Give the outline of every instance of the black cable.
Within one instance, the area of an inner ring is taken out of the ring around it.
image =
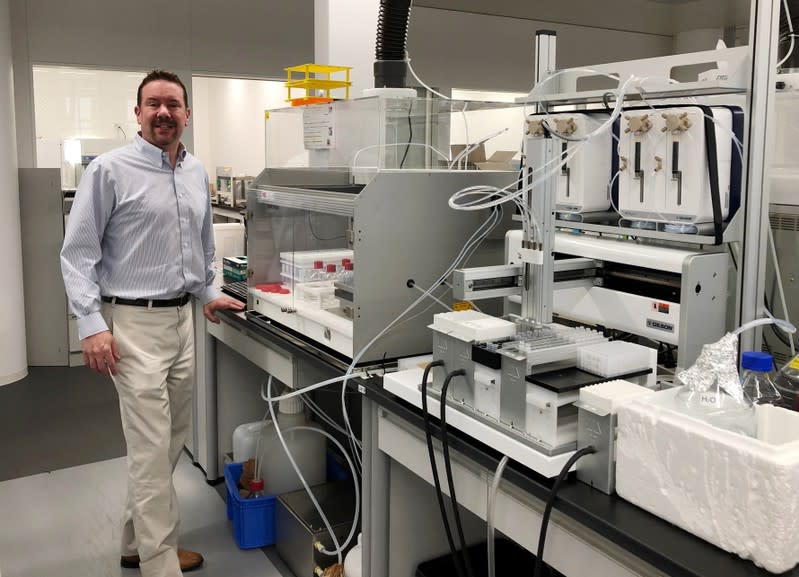
[[[763,340],[763,345],[766,349],[767,354],[772,354],[772,350],[768,342],[765,333],[762,338]]]
[[[606,110],[611,115],[613,111],[613,107],[610,106],[609,101],[609,97],[614,95],[610,92],[607,92],[602,95],[602,102]]]
[[[413,106],[414,101],[412,98],[408,109],[408,114],[407,118],[408,122],[409,134],[408,139],[402,159],[399,168],[403,168],[404,163],[407,157],[412,140],[413,136],[413,127],[411,118],[411,114]]]
[[[790,340],[789,342],[788,338],[794,339],[792,336],[788,337],[783,332],[777,325],[772,323],[769,326],[774,334],[782,344],[790,349],[791,345]],[[764,305],[767,311],[771,312],[773,314],[773,310],[770,305],[768,297],[764,294]],[[765,340],[765,334],[764,337]]]
[[[714,245],[722,245],[723,235],[722,210],[721,205],[719,175],[717,142],[716,141],[716,129],[711,107],[707,106],[699,106],[704,115],[705,141],[706,154],[708,163],[708,167],[710,188],[715,240]]]
[[[728,243],[727,245],[730,256],[733,263],[734,268],[737,272],[738,266],[737,261],[735,257],[733,249],[731,244]]]
[[[467,372],[463,369],[459,369],[448,373],[442,385],[440,407],[440,415],[441,439],[445,468],[450,496],[452,502],[453,514],[460,543],[461,549],[461,553],[466,568],[466,572],[469,577],[474,577],[474,573],[468,553],[456,496],[449,449],[446,418],[446,409],[447,405],[446,401],[447,393],[451,379],[457,376],[465,376]]]
[[[541,577],[543,562],[544,547],[549,520],[553,506],[559,490],[574,463],[585,455],[595,453],[596,449],[592,446],[587,446],[575,452],[569,459],[563,467],[556,479],[550,492],[542,518],[535,564],[534,577]]]
[[[448,519],[436,463],[432,440],[432,436],[427,399],[427,380],[430,372],[433,367],[444,367],[444,361],[437,360],[432,362],[425,367],[421,384],[422,409],[425,435],[432,472],[436,494],[445,531],[453,562],[457,573],[459,577],[465,577],[465,571],[462,565],[462,561],[457,552]]]

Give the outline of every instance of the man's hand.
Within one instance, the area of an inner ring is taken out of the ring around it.
[[[102,375],[112,374],[116,376],[116,363],[120,358],[119,351],[111,331],[107,330],[88,337],[82,340],[82,348],[85,364]]]
[[[221,310],[228,309],[240,311],[244,309],[244,303],[229,297],[223,296],[209,302],[204,306],[203,311],[206,318],[211,322],[218,324],[220,321],[216,315],[216,311]]]

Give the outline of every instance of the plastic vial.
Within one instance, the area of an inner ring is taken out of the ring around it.
[[[742,354],[742,367],[743,371],[741,376],[743,391],[754,404],[775,404],[781,400],[781,395],[773,382],[773,360],[771,354],[752,351],[747,351]]]
[[[264,479],[252,479],[249,483],[250,494],[250,498],[259,498],[265,496],[264,489]]]
[[[799,355],[797,355],[783,367],[775,377],[774,383],[783,398],[776,404],[789,409],[799,411]]]

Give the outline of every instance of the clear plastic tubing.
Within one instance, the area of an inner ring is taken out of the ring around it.
[[[494,529],[493,516],[494,518],[494,508],[499,484],[503,473],[509,459],[508,456],[503,456],[499,463],[495,472],[489,496],[486,519],[487,523],[487,537],[488,577],[495,577],[495,552]]]

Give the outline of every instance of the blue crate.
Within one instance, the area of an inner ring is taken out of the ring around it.
[[[329,482],[345,480],[350,478],[350,473],[349,469],[346,465],[341,463],[336,453],[329,449],[326,451],[326,480]]]
[[[234,538],[238,546],[243,549],[258,548],[275,544],[275,511],[276,497],[272,496],[244,499],[239,495],[237,483],[241,475],[243,467],[241,463],[233,463],[225,466],[224,474],[227,492],[227,518],[232,521]]]

